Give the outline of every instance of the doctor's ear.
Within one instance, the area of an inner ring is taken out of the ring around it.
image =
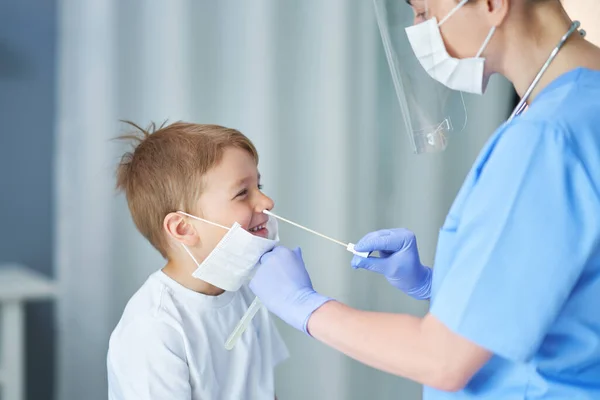
[[[487,3],[488,15],[493,26],[498,27],[503,23],[508,14],[511,4],[511,0],[485,0]]]
[[[168,235],[177,241],[188,246],[193,246],[197,245],[200,239],[198,233],[192,224],[188,222],[187,217],[177,213],[174,212],[167,214],[163,221],[163,227]]]

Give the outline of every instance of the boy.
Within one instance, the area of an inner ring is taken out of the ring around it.
[[[118,168],[117,187],[125,193],[132,217],[138,229],[167,261],[164,268],[152,274],[127,304],[122,317],[111,336],[107,356],[109,400],[196,399],[256,400],[275,398],[273,376],[274,367],[288,357],[288,352],[266,309],[262,308],[232,350],[225,350],[224,343],[253,300],[253,295],[245,284],[237,291],[229,292],[192,276],[197,267],[214,249],[226,233],[224,229],[188,217],[180,211],[229,228],[236,222],[250,233],[266,238],[269,233],[265,227],[267,216],[261,211],[273,209],[273,201],[262,193],[257,169],[258,155],[251,141],[238,131],[219,126],[193,124],[179,122],[156,130],[153,124],[148,132],[134,125],[143,136],[125,136],[138,142],[134,151],[124,155]]]

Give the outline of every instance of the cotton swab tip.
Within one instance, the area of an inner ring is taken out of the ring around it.
[[[350,242],[347,246],[347,250],[355,255],[359,256],[363,258],[367,258],[371,255],[370,254],[369,252],[359,252],[355,250],[355,244],[351,243]]]

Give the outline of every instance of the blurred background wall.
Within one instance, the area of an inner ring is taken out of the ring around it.
[[[57,11],[57,2],[53,0],[0,0],[0,219],[2,226],[0,233],[0,263],[19,262],[50,277],[54,277],[53,248],[53,175],[54,146],[55,142]],[[29,378],[28,392],[30,399],[44,399],[55,390],[55,348],[55,308],[52,302],[34,302],[26,307],[26,374]]]
[[[162,266],[160,257],[134,230],[123,198],[114,193],[114,168],[125,147],[110,140],[122,132],[121,118],[144,124],[182,119],[202,123],[216,123],[240,129],[258,145],[266,192],[274,198],[279,214],[344,240],[356,240],[372,229],[403,226],[416,231],[424,263],[432,263],[439,225],[478,151],[514,105],[514,91],[504,80],[495,77],[485,98],[466,96],[469,120],[466,130],[454,136],[445,154],[418,157],[410,151],[370,0],[257,0],[250,2],[230,0],[176,0],[165,2],[102,0],[0,0],[0,215],[5,227],[0,234],[0,262],[18,261],[58,281],[61,292],[56,302],[39,302],[27,308],[27,399],[93,400],[106,398],[105,359],[109,336],[129,298],[149,274]],[[362,366],[279,323],[292,356],[276,373],[279,399],[420,399],[420,385]],[[424,314],[428,303],[409,300],[377,276],[351,270],[347,252],[288,226],[281,226],[284,245],[301,245],[316,289],[361,309]]]
[[[370,1],[334,0],[191,1],[158,2],[103,0],[62,0],[59,15],[59,64],[56,164],[56,270],[60,284],[58,353],[59,399],[99,399],[105,397],[105,358],[108,338],[127,300],[149,274],[162,266],[162,260],[134,229],[122,197],[114,195],[114,167],[125,148],[109,140],[120,132],[119,119],[129,119],[144,125],[152,121],[183,119],[235,127],[250,137],[259,149],[266,192],[274,198],[279,214],[336,237],[351,241],[376,228],[405,226],[417,232],[424,260],[431,264],[438,230],[451,201],[481,145],[509,112],[513,89],[498,79],[485,99],[469,98],[469,126],[455,138],[445,155],[418,157],[411,153]],[[293,357],[277,371],[277,392],[282,399],[347,399],[420,397],[419,385],[365,367],[280,324]],[[284,244],[301,246],[316,288],[358,308],[423,314],[428,304],[411,301],[394,290],[379,275],[358,273],[349,268],[350,254],[334,245],[285,225],[281,232]],[[406,7],[407,25],[413,18]]]

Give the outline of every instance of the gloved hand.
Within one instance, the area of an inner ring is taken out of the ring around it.
[[[271,251],[263,255],[257,270],[249,286],[254,293],[269,310],[291,326],[308,334],[307,325],[309,318],[315,310],[328,301],[333,299],[318,294],[313,288],[311,280],[305,267],[300,248],[297,248],[293,251],[279,245]]]
[[[361,268],[379,273],[385,276],[392,285],[416,299],[426,299],[430,298],[432,269],[422,265],[420,261],[415,234],[405,229],[392,229],[372,232],[363,237],[355,246],[355,250],[361,252],[368,252],[379,251],[380,257],[373,257],[365,258],[358,256],[354,256],[351,262],[353,268]]]

